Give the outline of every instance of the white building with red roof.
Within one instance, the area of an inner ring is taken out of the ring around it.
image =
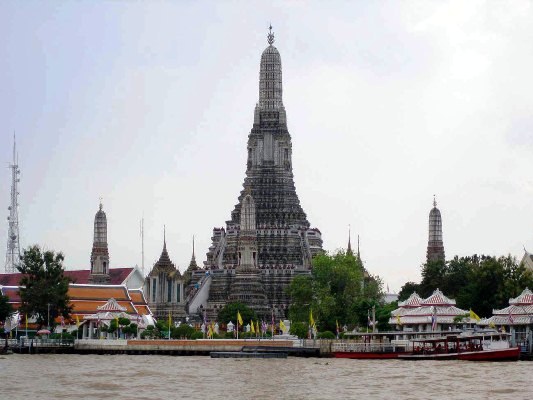
[[[457,307],[455,300],[448,298],[437,288],[428,298],[423,299],[415,292],[406,300],[399,303],[399,308],[391,312],[391,316],[389,320],[389,325],[396,325],[397,328],[404,331],[413,331],[418,332],[429,331],[454,330],[464,323],[476,323],[468,317],[469,311],[464,310]],[[463,317],[461,322],[457,322],[457,317]]]
[[[532,342],[533,322],[533,292],[527,287],[520,295],[515,298],[510,298],[508,307],[498,310],[493,310],[493,316],[489,318],[479,321],[479,325],[505,330],[512,334],[518,344],[527,342],[531,347]]]

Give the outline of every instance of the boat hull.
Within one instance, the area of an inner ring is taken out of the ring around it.
[[[520,350],[518,347],[512,348],[493,350],[474,351],[470,352],[452,353],[424,354],[407,354],[399,355],[398,358],[404,360],[456,360],[479,361],[515,361],[519,360]]]

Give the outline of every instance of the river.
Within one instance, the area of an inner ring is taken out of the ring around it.
[[[197,356],[183,357],[163,356],[100,355],[23,355],[14,354],[0,356],[0,373],[2,380],[0,399],[165,399],[277,399],[440,399],[511,399],[516,400],[530,398],[533,393],[531,378],[533,374],[533,362],[479,363],[460,361],[432,361],[362,360],[311,358],[265,359],[215,359]]]

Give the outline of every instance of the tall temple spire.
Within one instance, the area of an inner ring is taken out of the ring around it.
[[[89,279],[91,283],[104,283],[108,282],[110,278],[109,273],[109,256],[107,238],[107,220],[106,215],[103,209],[102,199],[100,197],[99,209],[96,214],[94,220],[94,228],[93,245],[91,255],[91,271]]]
[[[10,204],[8,208],[9,212],[9,216],[7,217],[8,223],[7,248],[5,266],[5,273],[13,273],[17,272],[17,267],[20,261],[19,221],[18,216],[18,187],[20,171],[18,164],[16,149],[16,140],[15,133],[13,133],[13,160],[9,167],[12,171]]]
[[[187,270],[190,271],[199,269],[195,257],[195,237],[193,234],[192,243],[192,256]]]
[[[272,32],[272,28],[270,25],[270,31],[268,35],[268,40],[269,46],[262,52],[260,67],[259,94],[259,101],[258,108],[262,111],[279,111],[283,110],[283,118],[285,118],[285,114],[282,99],[282,67],[280,54],[276,47],[273,46],[274,40],[274,35]]]
[[[427,252],[427,262],[439,260],[445,260],[445,255],[443,243],[442,224],[442,220],[440,210],[436,207],[437,205],[436,199],[434,194],[433,207],[430,212],[429,217],[429,230]]]

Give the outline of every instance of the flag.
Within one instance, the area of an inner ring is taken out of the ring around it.
[[[402,324],[401,320],[400,315],[397,315],[396,317],[397,325],[402,325]]]
[[[237,316],[237,320],[238,324],[242,326],[243,324],[243,320],[239,311],[238,310]]]
[[[370,318],[369,310],[367,310],[367,322],[368,326],[371,326],[372,324],[372,322]]]
[[[509,318],[509,323],[512,324],[514,323],[514,319],[512,313],[511,315],[511,311],[509,308],[509,315],[508,320]]]
[[[279,326],[281,331],[282,329],[283,333],[286,329],[286,327],[283,321],[284,320],[280,320]]]
[[[259,323],[257,319],[256,324],[256,334],[259,334],[260,332]]]
[[[60,323],[62,328],[66,327],[65,326],[65,323],[64,316],[61,316],[60,319]]]
[[[497,328],[496,327],[496,326],[493,321],[490,321],[489,323],[489,327],[493,329]]]
[[[309,321],[310,327],[314,327],[315,325],[315,321],[313,317],[312,310],[312,309],[310,310]]]
[[[76,314],[76,324],[78,328],[80,326],[79,315]]]
[[[255,333],[255,329],[253,319],[250,324],[250,331],[251,333]]]
[[[432,315],[432,331],[435,331],[436,330],[437,320],[436,315]]]
[[[470,317],[471,319],[475,319],[476,321],[480,321],[480,317],[471,309],[470,310]]]
[[[28,316],[29,315],[25,314],[25,329],[27,332],[28,328]]]
[[[336,330],[338,336],[340,332],[338,320],[336,320]]]

